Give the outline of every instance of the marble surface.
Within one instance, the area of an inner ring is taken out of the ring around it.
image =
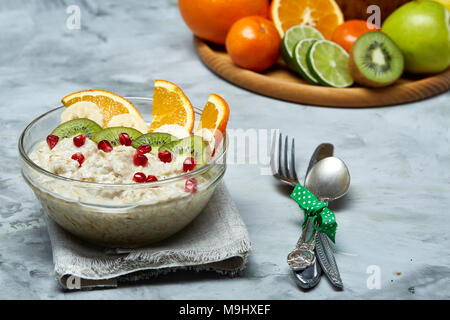
[[[425,299],[450,298],[450,251],[448,246],[450,225],[450,108],[450,92],[420,102],[394,107],[367,109],[338,109],[304,106],[271,99],[248,92],[224,81],[213,74],[200,62],[193,49],[191,34],[182,21],[175,1],[28,1],[4,0],[0,3],[0,121],[0,136],[3,147],[0,157],[0,299],[41,299],[210,299]],[[34,118],[58,104],[61,97],[73,91],[94,88],[103,88],[127,96],[151,96],[153,79],[168,79],[180,85],[195,105],[202,106],[212,91],[227,99],[232,109],[229,127],[235,129],[279,129],[296,138],[298,171],[303,173],[315,146],[322,142],[334,142],[337,155],[346,161],[353,177],[348,197],[332,205],[339,223],[335,251],[345,288],[343,292],[334,291],[325,277],[313,291],[305,292],[297,288],[286,263],[286,256],[297,240],[303,214],[272,177],[261,174],[263,164],[230,165],[225,180],[248,228],[254,246],[246,270],[239,278],[226,278],[210,273],[180,272],[142,283],[125,285],[117,289],[76,292],[62,292],[54,278],[51,249],[41,206],[21,177],[17,146],[18,137],[25,126]],[[81,30],[66,29],[66,7],[76,3],[81,9]],[[380,289],[369,289],[367,285],[371,265],[380,271]]]

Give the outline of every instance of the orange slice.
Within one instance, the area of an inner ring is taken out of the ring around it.
[[[334,0],[273,0],[271,4],[270,15],[281,37],[283,37],[285,32],[290,28],[296,25],[303,24],[312,26],[319,30],[327,40],[331,40],[332,34],[335,28],[344,22],[344,17],[340,8]]]
[[[73,104],[77,102],[84,101],[88,101],[92,102],[98,106],[101,110],[103,114],[104,126],[105,128],[113,116],[125,113],[128,113],[136,115],[142,118],[142,117],[138,111],[133,105],[132,103],[120,96],[108,91],[104,90],[85,90],[70,94],[64,97],[61,101],[65,107],[69,107]]]
[[[215,94],[211,94],[202,112],[200,122],[196,132],[201,135],[203,129],[208,129],[214,135],[216,148],[220,142],[225,134],[230,111],[227,102],[221,97]]]
[[[187,97],[179,87],[169,81],[161,80],[155,80],[155,83],[153,97],[153,104],[152,115],[153,119],[150,126],[150,132],[151,132],[164,125],[179,125],[185,128],[191,134],[194,124],[194,109]]]

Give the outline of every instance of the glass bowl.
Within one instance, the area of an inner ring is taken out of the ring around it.
[[[60,106],[40,116],[31,122],[21,134],[18,147],[21,159],[22,175],[35,194],[50,217],[60,226],[71,233],[85,240],[99,245],[111,247],[136,247],[162,240],[178,232],[190,223],[204,208],[210,199],[217,185],[223,177],[226,170],[227,136],[225,136],[212,161],[200,168],[185,174],[155,182],[146,183],[112,184],[80,181],[56,175],[40,167],[29,158],[30,154],[60,122],[61,114],[66,107]],[[152,98],[130,97],[126,98],[135,105],[146,121],[151,121],[152,105]],[[197,179],[197,192],[189,193],[184,190],[186,180],[192,178]],[[196,116],[200,118],[201,110],[194,107]]]

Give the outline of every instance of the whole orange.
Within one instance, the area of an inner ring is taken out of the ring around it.
[[[332,39],[331,40],[337,43],[345,49],[346,51],[350,53],[351,48],[358,38],[365,33],[378,30],[377,26],[371,23],[364,20],[360,20],[354,19],[356,20],[348,20],[342,24],[337,27],[334,31],[332,35]]]
[[[269,10],[269,0],[179,0],[178,4],[180,12],[185,22],[194,34],[200,38],[219,44],[224,44],[227,33],[232,24],[243,17],[257,15],[267,17]]]
[[[256,71],[261,71],[265,70],[271,66],[277,61],[280,51],[281,39],[277,30],[272,22],[265,18],[258,16],[250,16],[241,19],[234,23],[227,34],[226,41],[226,49],[233,62],[237,65],[244,68]]]

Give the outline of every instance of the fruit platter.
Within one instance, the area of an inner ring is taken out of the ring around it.
[[[449,2],[444,0],[378,1],[372,13],[371,6],[363,1],[341,0],[274,0],[270,2],[261,0],[252,6],[246,6],[246,1],[240,2],[238,11],[229,3],[219,1],[215,6],[203,10],[221,12],[224,19],[217,21],[209,18],[206,11],[193,12],[189,1],[180,1],[180,12],[185,22],[194,34],[194,46],[199,57],[208,68],[227,81],[253,92],[279,99],[304,104],[334,107],[370,107],[394,105],[421,100],[450,90],[450,41]],[[193,2],[207,2],[207,0],[197,0]]]

